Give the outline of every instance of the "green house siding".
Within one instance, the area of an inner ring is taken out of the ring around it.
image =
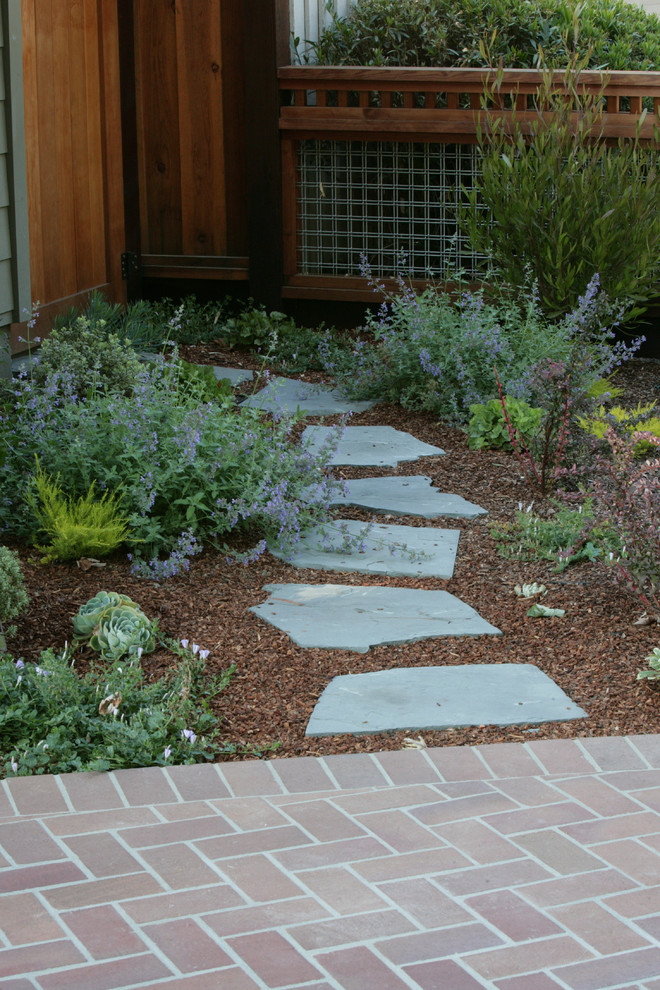
[[[25,131],[23,105],[23,78],[20,0],[0,0],[0,329],[24,320],[31,307],[30,288],[26,161],[25,156]]]

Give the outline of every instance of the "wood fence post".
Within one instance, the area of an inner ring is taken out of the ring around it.
[[[255,301],[272,310],[280,308],[283,271],[281,179],[280,139],[278,125],[279,110],[278,67],[289,62],[288,0],[243,0],[245,35],[245,90],[246,162],[248,210],[249,276],[250,292]]]

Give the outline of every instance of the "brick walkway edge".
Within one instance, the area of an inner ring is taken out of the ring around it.
[[[101,990],[133,987],[178,990],[470,990],[483,987],[501,990],[603,990],[607,988],[660,990],[660,734],[335,756],[10,779],[0,786],[0,985],[6,990]]]

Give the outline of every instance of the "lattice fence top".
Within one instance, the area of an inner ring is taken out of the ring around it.
[[[495,82],[495,70],[454,68],[441,69],[292,66],[279,69],[279,82],[282,93],[280,126],[283,131],[313,134],[395,136],[423,139],[452,134],[456,140],[475,140],[482,112],[484,87]],[[608,138],[633,137],[639,125],[641,137],[650,141],[654,136],[654,127],[660,120],[660,72],[612,72],[606,75],[596,71],[586,71],[580,74],[579,89],[586,93],[603,95],[605,111],[603,133]],[[490,111],[506,116],[515,107],[519,119],[537,120],[536,96],[542,77],[537,70],[512,69],[504,70],[495,98],[490,105]],[[556,89],[563,91],[563,73],[556,72]]]

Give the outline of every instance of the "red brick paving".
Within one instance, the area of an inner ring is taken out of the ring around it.
[[[286,760],[11,779],[0,784],[0,985],[7,990],[470,990],[660,990],[660,736],[555,741]]]

